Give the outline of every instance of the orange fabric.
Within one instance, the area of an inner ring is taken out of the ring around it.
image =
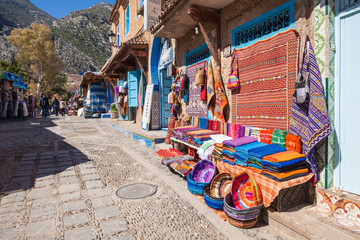
[[[311,173],[305,176],[282,182],[278,182],[258,173],[254,172],[247,168],[237,165],[232,165],[224,163],[221,161],[214,161],[214,163],[218,169],[220,173],[224,172],[229,173],[233,176],[235,176],[245,171],[250,172],[259,186],[261,190],[263,201],[265,207],[269,207],[271,203],[278,195],[281,189],[289,188],[306,182],[315,176]]]
[[[270,155],[263,157],[263,161],[264,160],[272,162],[281,162],[288,161],[300,158],[305,157],[305,155],[294,151],[284,151],[286,152],[282,152]]]
[[[279,179],[283,179],[294,175],[297,174],[299,174],[308,172],[308,169],[306,168],[302,169],[301,169],[288,172],[284,173],[275,173],[263,170],[263,172],[268,174],[271,175],[272,175]]]
[[[272,142],[272,138],[273,130],[260,130],[260,142],[262,142],[267,144],[271,144]]]
[[[285,137],[286,145],[286,149],[290,151],[290,150],[295,151],[299,153],[301,153],[302,148],[301,145],[301,140],[300,136],[293,135],[291,134],[287,134]]]

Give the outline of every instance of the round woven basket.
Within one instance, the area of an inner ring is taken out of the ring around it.
[[[234,205],[235,208],[240,209],[246,209],[254,207],[262,204],[262,199],[261,190],[252,176],[252,175],[246,172],[242,172],[234,177],[232,184],[231,191],[232,201]]]
[[[216,198],[210,195],[210,185],[208,185],[204,187],[204,199],[206,204],[210,207],[217,210],[223,210],[224,200],[223,198]]]
[[[233,218],[235,218],[239,220],[249,220],[257,217],[260,215],[263,204],[248,208],[243,209],[239,209],[235,208],[233,203],[232,200],[231,193],[228,193],[224,199],[224,210]]]
[[[214,176],[216,171],[216,169],[215,164],[208,160],[201,160],[195,165],[192,171],[191,178],[194,181],[200,183],[210,183]]]
[[[223,199],[231,190],[231,186],[233,178],[230,173],[221,173],[217,175],[216,175],[212,181],[211,183],[210,190],[210,195],[215,198],[219,198]]]
[[[188,189],[192,194],[199,195],[203,195],[203,188],[208,185],[210,184],[208,183],[194,182],[196,181],[192,180],[192,172],[190,172],[186,177],[187,181],[187,185]]]

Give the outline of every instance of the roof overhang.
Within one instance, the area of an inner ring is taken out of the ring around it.
[[[187,13],[189,8],[196,6],[196,7],[209,9],[211,11],[218,11],[235,1],[236,0],[169,0],[163,5],[161,13],[157,20],[153,24],[150,29],[153,34],[157,37],[176,38],[180,38],[184,36],[196,26],[196,23],[192,19]]]
[[[114,88],[115,86],[113,81],[115,80],[110,76],[105,73],[101,72],[93,72],[87,71],[89,72],[85,72],[82,76],[80,84],[80,87],[84,87],[88,86],[89,83],[94,82],[98,82],[102,80],[103,80]]]
[[[118,75],[124,73],[128,71],[129,67],[135,67],[137,63],[137,57],[148,57],[148,45],[144,39],[142,38],[142,34],[140,34],[129,40],[120,46],[117,47],[117,51],[111,56],[103,67],[101,71],[109,75]]]

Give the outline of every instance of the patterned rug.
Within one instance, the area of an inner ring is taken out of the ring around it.
[[[207,61],[202,61],[202,62],[195,64],[191,66],[186,68],[186,73],[189,79],[189,103],[186,110],[187,114],[192,117],[198,117],[207,118],[207,108],[206,101],[202,101],[200,100],[201,88],[200,86],[195,86],[195,78],[199,68],[204,67],[207,73],[208,63]]]
[[[328,113],[326,101],[320,73],[314,52],[309,40],[307,40],[309,47],[309,52],[305,46],[305,58],[310,60],[310,100],[308,104],[297,104],[294,99],[291,115],[291,120],[289,132],[292,134],[301,136],[303,153],[306,155],[312,171],[315,176],[315,183],[318,179],[317,166],[317,161],[315,155],[315,146],[332,133],[332,128]],[[304,61],[302,68],[302,73],[305,79],[306,67],[306,62]]]
[[[265,128],[288,130],[292,101],[292,95],[294,91],[298,62],[299,38],[297,33],[293,30],[288,30],[263,41],[259,41],[251,46],[236,50],[238,58],[238,68],[240,84],[240,93],[233,95],[231,104],[232,114],[232,122],[244,125]]]

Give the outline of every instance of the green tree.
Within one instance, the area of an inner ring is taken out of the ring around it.
[[[19,62],[20,66],[24,67],[31,75],[36,82],[37,86],[37,98],[41,98],[42,91],[49,91],[49,86],[50,89],[58,75],[63,71],[64,63],[57,57],[55,49],[55,45],[52,39],[52,32],[50,28],[45,25],[36,23],[32,23],[31,28],[19,29],[14,29],[8,37],[9,42],[16,47],[18,52],[16,60]]]

